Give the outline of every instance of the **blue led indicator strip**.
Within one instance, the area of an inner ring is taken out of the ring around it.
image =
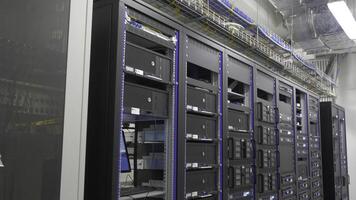
[[[219,64],[220,84],[219,88],[220,100],[220,141],[219,139],[220,147],[220,188],[219,195],[221,200],[223,199],[223,90],[222,92],[223,84],[223,55],[221,51],[219,54]]]

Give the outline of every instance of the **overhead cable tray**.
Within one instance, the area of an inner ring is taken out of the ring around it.
[[[193,13],[198,16],[200,21],[206,21],[213,28],[225,32],[247,45],[253,50],[263,55],[271,60],[271,61],[280,65],[279,69],[270,69],[283,76],[287,75],[293,80],[303,85],[322,96],[327,97],[335,97],[335,82],[321,70],[315,67],[310,63],[302,59],[302,57],[291,51],[291,47],[281,39],[278,40],[278,44],[275,42],[271,42],[271,38],[268,37],[278,38],[278,36],[269,32],[264,28],[255,24],[250,20],[244,20],[236,21],[240,17],[231,18],[225,13],[229,12],[217,12],[217,3],[221,0],[212,0],[208,1],[204,0],[167,0],[171,2],[170,5],[177,6],[185,12]],[[216,1],[216,3],[211,3],[212,1]],[[243,15],[241,11],[239,15]]]

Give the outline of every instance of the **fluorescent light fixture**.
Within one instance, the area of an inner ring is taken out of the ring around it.
[[[356,40],[356,22],[352,14],[345,1],[334,1],[336,2],[331,2],[327,4],[329,9],[336,19],[348,37],[353,40]]]

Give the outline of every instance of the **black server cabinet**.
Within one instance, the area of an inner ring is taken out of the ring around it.
[[[279,149],[280,155],[279,160],[279,188],[280,192],[279,195],[280,199],[295,199],[297,194],[296,188],[295,161],[295,142],[294,119],[294,91],[292,87],[280,81],[279,80],[278,88],[278,117],[277,121],[278,125],[277,129]]]
[[[279,117],[277,117],[276,92],[276,79],[258,70],[256,70],[255,85],[255,89],[256,93],[255,98],[255,136],[256,145],[255,149],[256,157],[255,163],[256,167],[256,200],[278,199],[278,164],[277,160],[279,156],[277,136],[277,121]]]
[[[330,102],[320,102],[321,116],[321,127],[322,149],[323,174],[325,178],[323,179],[324,189],[324,199],[345,200],[349,200],[349,178],[347,164],[346,138],[345,125],[345,112],[343,108],[337,105]]]
[[[309,173],[310,179],[311,199],[320,200],[318,199],[323,199],[323,187],[322,160],[321,147],[320,126],[319,113],[320,111],[319,106],[319,102],[318,98],[308,95],[308,118],[309,140],[310,174]]]
[[[220,184],[221,166],[221,133],[220,129],[221,125],[221,101],[220,97],[221,95],[222,55],[220,51],[206,43],[203,42],[190,35],[186,34],[184,36],[186,57],[184,59],[185,72],[184,77],[180,82],[185,86],[185,116],[185,132],[180,133],[185,136],[183,144],[179,145],[178,150],[179,154],[184,154],[184,158],[180,162],[180,167],[185,168],[182,174],[176,178],[179,183],[185,182],[184,186],[179,184],[178,187],[183,187],[183,191],[179,189],[178,199],[199,199],[216,200],[221,199],[221,188]]]
[[[91,58],[87,145],[85,199],[147,199],[164,199],[169,200],[174,198],[175,184],[173,180],[175,176],[175,162],[174,155],[176,131],[176,106],[177,84],[176,86],[178,49],[179,39],[176,31],[171,22],[163,18],[158,19],[158,15],[131,1],[101,0],[94,2],[92,50]],[[120,164],[125,161],[123,154],[127,155],[128,161],[125,165]],[[122,149],[124,143],[127,148]],[[121,166],[125,166],[122,170]]]
[[[123,84],[122,111],[122,131],[126,140],[127,151],[131,168],[128,173],[127,170],[121,170],[119,183],[120,195],[120,199],[131,199],[150,198],[166,200],[173,198],[174,185],[171,181],[174,176],[173,150],[175,145],[173,140],[175,133],[175,101],[176,89],[174,84],[176,79],[176,64],[175,62],[177,45],[176,31],[164,24],[128,6],[125,9],[125,23],[123,28],[125,29],[125,46],[121,49],[125,52],[123,69],[123,75],[121,80]]]
[[[296,111],[295,116],[295,127],[296,135],[295,137],[296,141],[295,145],[296,153],[296,167],[297,189],[298,195],[297,200],[308,200],[311,198],[310,191],[309,172],[310,174],[309,159],[309,148],[308,125],[308,112],[307,93],[304,92],[296,88],[295,93],[295,103],[296,101],[295,108]]]
[[[237,199],[241,199],[250,200],[254,199],[254,172],[253,168],[254,164],[253,133],[253,128],[252,124],[253,118],[253,73],[252,67],[242,62],[230,55],[226,54],[225,59],[226,72],[224,76],[224,114],[224,146],[223,150],[224,164],[224,199],[230,200]]]

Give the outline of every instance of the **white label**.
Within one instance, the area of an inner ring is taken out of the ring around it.
[[[228,92],[232,92],[232,89],[230,88],[228,88]]]
[[[192,163],[192,167],[195,168],[199,167],[198,166],[198,163]]]
[[[192,138],[192,134],[187,134],[187,138]]]
[[[193,137],[193,139],[198,139],[199,138],[198,135],[194,134]]]
[[[235,128],[232,126],[228,126],[229,131],[230,130],[233,130]]]
[[[192,197],[194,197],[198,196],[198,192],[192,192]]]
[[[187,109],[192,110],[194,108],[190,105],[187,105]]]
[[[190,193],[186,193],[186,198],[188,198],[192,196],[192,194]]]
[[[189,168],[193,165],[191,163],[187,163],[186,166],[186,168]]]
[[[129,66],[126,66],[126,71],[133,72],[134,72],[134,68]]]
[[[194,111],[198,111],[198,107],[195,107],[194,105],[193,110]]]
[[[143,75],[142,76],[144,75],[144,71],[143,70],[135,69],[135,73],[139,75]]]
[[[131,114],[136,115],[140,115],[140,108],[131,107]]]

